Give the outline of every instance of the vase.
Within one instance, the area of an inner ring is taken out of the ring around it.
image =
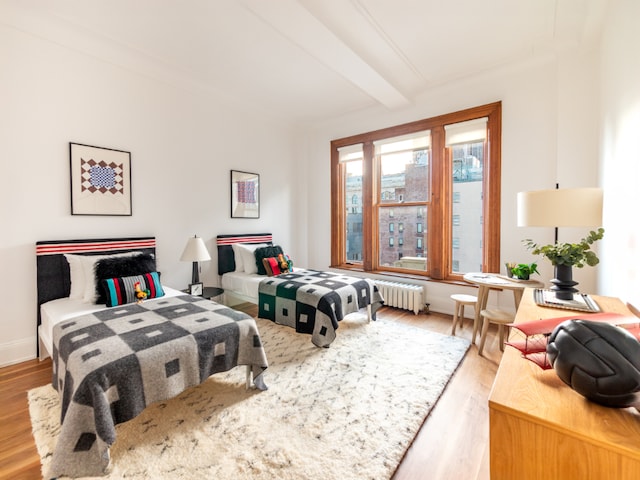
[[[560,300],[572,300],[574,295],[578,290],[574,287],[579,283],[572,280],[572,265],[555,265],[555,278],[550,281],[553,285],[550,289],[555,292],[556,298]]]

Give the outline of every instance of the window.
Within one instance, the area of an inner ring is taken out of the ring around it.
[[[464,273],[477,270],[478,263],[487,271],[499,271],[501,103],[492,104],[331,141],[332,189],[332,267],[355,268],[365,271],[411,273],[437,279],[459,279]],[[358,199],[358,212],[353,212],[346,206],[353,197]],[[393,239],[395,225],[399,235],[397,248]]]

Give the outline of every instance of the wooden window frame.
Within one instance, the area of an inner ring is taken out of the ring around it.
[[[379,233],[375,216],[379,205],[377,188],[378,181],[374,166],[374,141],[426,130],[431,131],[431,197],[426,217],[429,233],[427,237],[428,264],[426,272],[402,269],[398,273],[427,277],[436,280],[461,280],[462,274],[452,273],[451,223],[452,195],[450,149],[445,148],[445,125],[487,117],[487,138],[483,171],[483,198],[482,271],[491,272],[499,271],[500,259],[501,106],[501,101],[477,107],[331,141],[331,266],[335,268],[355,269],[372,272],[378,272]],[[345,190],[346,170],[339,162],[338,148],[359,143],[363,144],[362,221],[363,233],[362,264],[346,262],[346,245]],[[435,234],[433,225],[444,225],[442,235]]]

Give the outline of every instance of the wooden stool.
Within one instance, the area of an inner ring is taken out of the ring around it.
[[[478,349],[478,354],[481,355],[483,350],[489,325],[489,323],[493,323],[498,324],[500,341],[500,350],[504,352],[504,325],[514,322],[514,315],[508,312],[501,310],[482,310],[480,314],[481,318],[483,319],[480,343]]]
[[[450,296],[455,302],[454,310],[453,323],[452,328],[451,335],[455,335],[456,328],[458,323],[462,328],[462,321],[464,317],[464,310],[466,305],[472,306],[474,310],[477,302],[477,297],[472,295],[462,294],[454,294]],[[474,316],[473,342],[475,342],[475,338],[477,330],[477,326],[475,320],[475,314]]]

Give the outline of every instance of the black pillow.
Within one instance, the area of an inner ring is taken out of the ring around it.
[[[156,264],[154,256],[148,253],[143,253],[133,256],[108,258],[98,261],[95,268],[96,282],[96,289],[98,297],[96,302],[97,304],[106,303],[107,299],[102,280],[113,278],[124,277],[139,275],[156,271]]]
[[[280,253],[281,254],[285,253],[279,245],[273,246],[261,247],[255,250],[255,255],[257,270],[258,275],[267,275],[267,272],[264,266],[263,262],[263,258],[277,257]]]

